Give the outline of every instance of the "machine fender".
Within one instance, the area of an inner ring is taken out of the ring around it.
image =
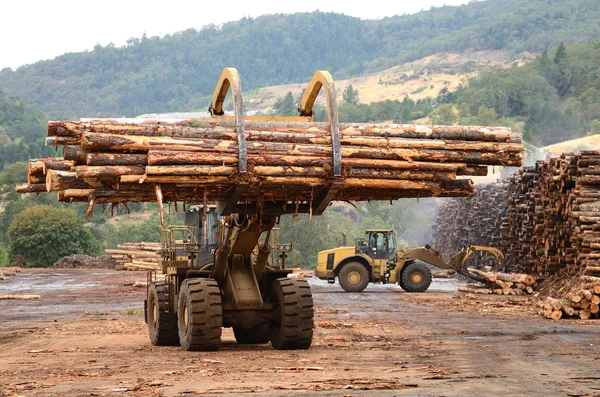
[[[337,263],[334,267],[334,274],[337,276],[343,265],[349,262],[354,261],[360,262],[366,266],[370,274],[372,269],[369,258],[367,256],[359,254],[354,254],[356,255],[351,255],[343,258],[339,261]]]

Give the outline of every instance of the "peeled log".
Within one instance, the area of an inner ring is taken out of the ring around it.
[[[480,287],[475,288],[466,286],[459,286],[457,291],[464,292],[482,294],[492,294],[493,290],[486,288],[478,288]]]
[[[533,285],[536,281],[535,277],[527,274],[507,273],[494,273],[499,280],[512,282],[515,283],[521,283],[529,286]]]
[[[40,299],[40,295],[0,295],[0,300],[35,300]]]

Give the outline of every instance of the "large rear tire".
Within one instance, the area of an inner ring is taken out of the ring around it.
[[[343,266],[338,275],[339,285],[347,292],[362,292],[367,286],[369,282],[369,272],[365,266],[358,262],[350,262],[343,265]]]
[[[196,279],[186,279],[182,284],[180,289],[178,307],[178,321],[179,337],[182,348],[189,351],[210,351],[218,349],[220,344],[222,329],[222,310],[220,290],[216,281],[210,279],[198,278]]]
[[[158,281],[151,284],[148,293],[146,309],[146,317],[148,325],[149,336],[152,344],[156,346],[179,346],[179,339],[177,327],[177,318],[175,314],[167,313],[166,308],[166,290],[164,281]]]
[[[282,278],[274,280],[270,296],[274,311],[272,318],[269,323],[269,327],[271,343],[274,349],[281,350],[308,349],[312,343],[314,320],[314,312],[312,294],[310,288],[306,280],[301,280],[286,278]]]
[[[261,324],[248,328],[241,327],[237,326],[233,327],[233,331],[238,344],[261,344],[268,343],[270,339],[269,330],[268,324],[264,323],[266,324]]]
[[[401,273],[400,285],[406,292],[423,292],[428,289],[432,281],[432,275],[430,269],[425,264],[418,262],[412,262],[403,269]]]

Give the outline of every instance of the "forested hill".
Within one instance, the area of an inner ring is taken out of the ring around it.
[[[146,113],[200,109],[206,106],[221,69],[226,66],[236,66],[241,73],[245,92],[266,85],[308,80],[316,69],[328,69],[337,78],[355,76],[366,72],[380,70],[442,51],[459,51],[467,49],[508,49],[515,54],[524,51],[540,52],[547,48],[554,48],[561,42],[586,42],[600,36],[600,2],[593,0],[491,0],[458,7],[442,7],[412,15],[391,17],[376,21],[368,21],[337,14],[320,12],[247,18],[218,27],[209,25],[198,31],[193,29],[160,38],[154,37],[129,40],[126,46],[121,47],[97,45],[92,51],[66,54],[55,59],[22,67],[15,71],[7,69],[0,72],[0,86],[6,94],[17,96],[37,106],[52,118],[75,118],[89,116],[111,117]]]

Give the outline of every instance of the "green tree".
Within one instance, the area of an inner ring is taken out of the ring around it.
[[[294,116],[298,114],[297,106],[295,102],[294,97],[291,91],[288,91],[285,97],[278,98],[274,105],[274,110],[277,115],[284,116]]]
[[[39,267],[48,267],[62,257],[74,254],[85,254],[96,255],[99,251],[99,246],[92,233],[72,211],[43,206],[34,206],[26,209],[15,217],[8,231],[10,244],[9,249],[11,255],[20,255],[28,266]]]
[[[487,126],[491,126],[496,125],[497,121],[497,115],[494,109],[489,108],[484,105],[479,107],[477,115],[477,120],[479,125]]]
[[[432,120],[434,124],[447,125],[451,125],[455,123],[457,119],[457,116],[454,110],[454,106],[450,104],[442,104],[437,107],[434,113]]]
[[[561,62],[567,59],[567,54],[566,47],[563,42],[561,42],[555,53],[554,60],[553,58],[554,64],[558,64]]]
[[[595,119],[591,121],[590,126],[590,130],[588,134],[589,135],[593,135],[600,134],[600,120],[596,119]]]
[[[358,90],[354,89],[352,85],[348,85],[344,90],[342,94],[343,102],[347,104],[352,104],[354,105],[358,103],[358,94],[359,96]]]

